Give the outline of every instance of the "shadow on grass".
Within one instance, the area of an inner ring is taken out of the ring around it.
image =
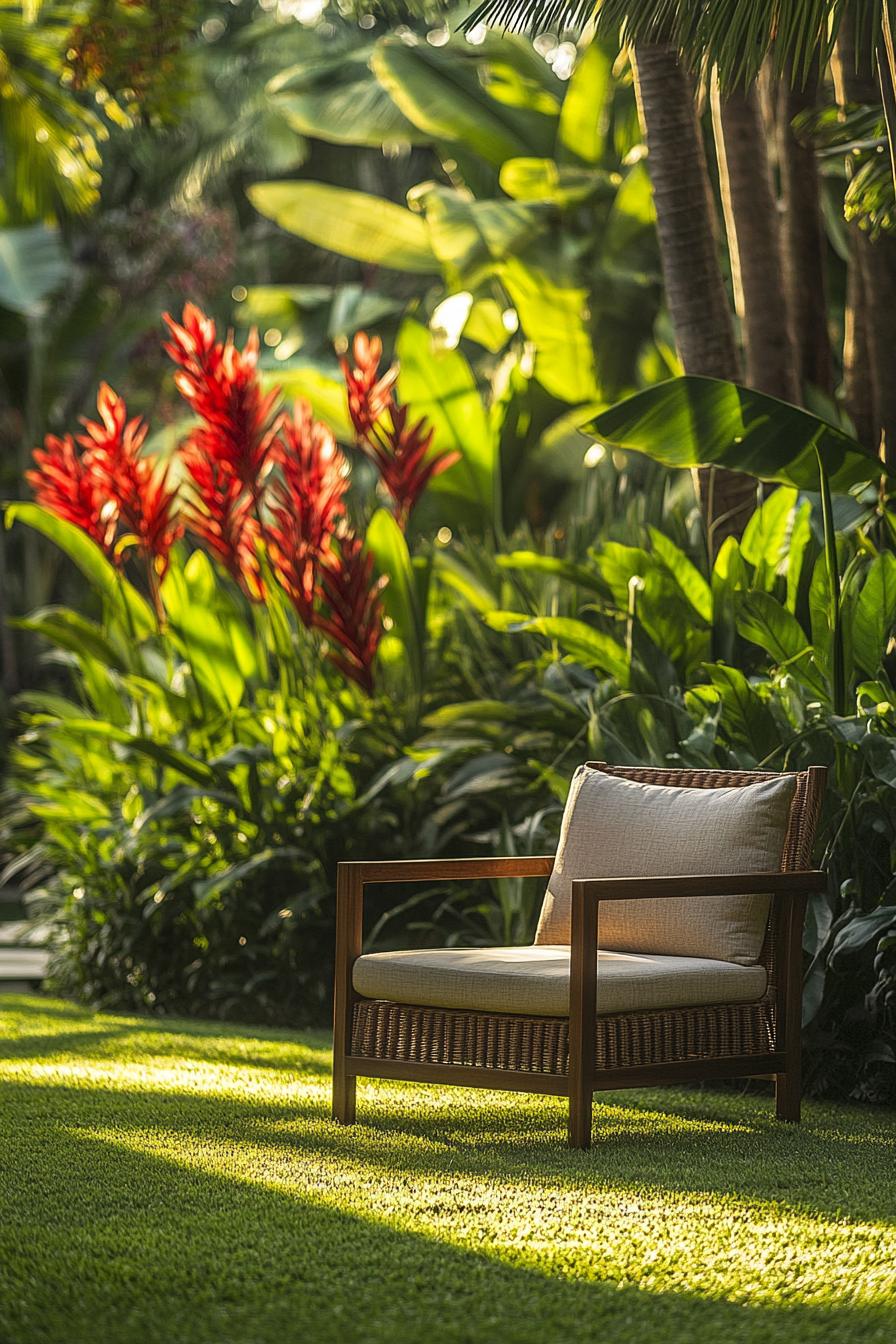
[[[209,1174],[179,1159],[224,1130],[232,1144],[242,1137],[239,1115],[216,1125],[213,1101],[175,1097],[176,1113],[148,1093],[145,1107],[102,1089],[77,1099],[92,1102],[77,1134],[65,1091],[40,1087],[27,1090],[28,1116],[44,1120],[15,1136],[20,1159],[11,1173],[6,1149],[8,1207],[0,1223],[0,1335],[19,1344],[106,1344],[167,1339],[189,1344],[368,1341],[372,1344],[467,1344],[490,1341],[530,1344],[659,1336],[668,1344],[696,1341],[831,1341],[882,1344],[891,1337],[882,1310],[848,1305],[740,1305],[678,1292],[650,1292],[613,1282],[546,1274],[489,1253],[469,1250],[380,1222],[374,1200],[368,1218],[314,1202],[312,1189],[298,1193],[276,1188],[277,1169],[264,1173],[265,1185],[236,1174]],[[126,1133],[154,1112],[160,1143],[178,1125],[193,1142],[150,1155],[89,1134],[94,1123]],[[365,1161],[371,1160],[377,1141],[372,1134],[357,1134]],[[486,1156],[504,1175],[515,1159],[497,1153]],[[298,1162],[320,1137],[311,1145],[290,1138]],[[648,1151],[639,1162],[641,1180],[652,1162]],[[254,1126],[246,1137],[271,1141]],[[3,1102],[9,1116],[10,1088]]]
[[[893,1172],[896,1161],[896,1135],[871,1130],[841,1128],[829,1123],[782,1127],[772,1117],[708,1094],[704,1108],[693,1107],[680,1093],[613,1096],[596,1108],[593,1147],[588,1153],[572,1152],[565,1145],[565,1102],[543,1098],[521,1110],[515,1098],[458,1092],[456,1106],[439,1098],[433,1110],[404,1109],[400,1090],[371,1089],[359,1108],[360,1124],[343,1128],[329,1121],[329,1094],[308,1097],[296,1077],[296,1096],[275,1102],[248,1090],[245,1096],[202,1094],[167,1084],[154,1089],[147,1075],[130,1091],[93,1082],[78,1087],[77,1108],[68,1125],[122,1132],[164,1130],[191,1151],[207,1142],[264,1146],[274,1156],[293,1155],[302,1162],[341,1160],[383,1173],[384,1182],[400,1173],[411,1181],[436,1176],[463,1176],[510,1188],[535,1178],[546,1188],[629,1192],[633,1187],[698,1196],[722,1195],[744,1201],[767,1201],[781,1210],[859,1224],[894,1222]],[[34,1113],[58,1113],[65,1090],[42,1081],[0,1086],[0,1104],[6,1091]]]
[[[237,1027],[228,1023],[198,1022],[173,1018],[120,1016],[111,1014],[87,1014],[83,1009],[50,1003],[47,1007],[31,997],[0,996],[0,1021],[5,1011],[9,1021],[50,1018],[72,1023],[74,1028],[36,1034],[0,1035],[0,1059],[34,1059],[78,1054],[83,1047],[98,1058],[121,1059],[115,1043],[124,1037],[138,1041],[139,1053],[156,1057],[183,1057],[188,1040],[209,1041],[212,1047],[202,1057],[206,1062],[247,1067],[324,1075],[330,1072],[330,1036],[322,1030],[305,1030],[302,1042],[297,1041],[295,1032],[280,1028]],[[235,1047],[234,1037],[241,1043]]]

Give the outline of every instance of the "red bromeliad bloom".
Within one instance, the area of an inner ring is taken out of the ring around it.
[[[188,531],[206,544],[252,601],[263,600],[264,591],[257,551],[261,538],[261,531],[251,495],[245,492],[240,481],[225,467],[208,456],[189,440],[182,450],[181,459],[190,479],[193,489],[185,504],[185,520]]]
[[[321,568],[321,594],[327,610],[317,618],[317,625],[337,646],[328,651],[330,659],[342,672],[369,693],[373,690],[373,666],[383,626],[383,612],[379,594],[385,583],[385,578],[375,579],[373,556],[364,552],[362,543],[358,537],[346,531],[339,536],[337,550],[330,550],[325,554]]]
[[[128,421],[125,402],[104,382],[97,396],[98,421],[83,419],[84,432],[76,438],[47,435],[43,449],[34,450],[36,469],[26,474],[38,503],[81,528],[119,565],[123,555],[121,532],[133,539],[152,571],[152,584],[167,571],[171,548],[182,533],[175,488],[169,485],[167,468],[160,471],[155,457],[141,455],[147,429],[138,417]]]
[[[98,421],[82,419],[85,432],[77,437],[84,450],[84,461],[89,462],[99,495],[106,497],[100,515],[113,513],[126,535],[132,536],[159,580],[167,572],[171,549],[184,530],[179,513],[176,487],[169,485],[170,467],[159,468],[157,457],[140,455],[148,428],[138,416],[128,421],[125,401],[107,384],[102,382],[97,397]]]
[[[117,516],[115,505],[102,498],[101,487],[88,455],[79,453],[72,436],[68,434],[61,438],[47,434],[43,448],[35,449],[33,455],[36,466],[24,475],[38,503],[56,516],[79,527],[110,555],[114,544]]]
[[[390,369],[382,378],[378,377],[383,345],[378,338],[370,339],[362,332],[355,336],[352,349],[354,368],[344,358],[341,362],[348,393],[349,412],[356,433],[358,445],[377,468],[384,484],[395,502],[396,518],[400,526],[405,527],[410,514],[429,482],[459,460],[461,454],[452,450],[430,453],[434,432],[424,417],[409,425],[409,407],[398,402],[393,391],[398,369]]]
[[[184,309],[182,323],[177,323],[168,313],[162,314],[172,337],[163,347],[179,369],[174,378],[179,391],[203,423],[189,435],[190,448],[232,473],[251,494],[254,503],[260,498],[266,476],[273,464],[272,451],[279,427],[279,418],[274,415],[279,389],[263,395],[257,374],[258,336],[253,329],[241,353],[230,338],[223,342],[217,340],[215,323],[189,302]]]
[[[271,509],[273,520],[267,529],[271,559],[278,578],[304,624],[310,627],[315,621],[314,607],[320,563],[345,512],[344,495],[348,486],[346,461],[328,428],[315,420],[309,402],[296,402],[292,418],[283,419],[275,453],[283,478],[274,485]]]
[[[358,437],[362,438],[373,426],[392,402],[394,385],[397,377],[397,368],[391,368],[382,378],[378,378],[379,366],[382,356],[382,341],[379,337],[369,338],[365,332],[355,334],[352,349],[354,368],[345,357],[340,360],[348,395],[349,412]]]

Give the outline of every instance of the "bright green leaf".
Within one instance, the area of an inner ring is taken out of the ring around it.
[[[882,473],[879,459],[841,430],[796,407],[772,397],[722,380],[691,375],[673,379],[634,395],[589,421],[582,429],[614,447],[640,451],[670,467],[685,468],[712,464],[746,472],[760,479],[792,485],[800,489],[818,489],[817,449],[828,473],[832,489],[845,492],[852,486],[872,481]]]
[[[266,182],[249,187],[247,195],[260,213],[272,219],[282,228],[320,247],[360,261],[416,273],[437,273],[439,266],[430,246],[426,226],[421,217],[388,200],[361,192],[317,182]]]

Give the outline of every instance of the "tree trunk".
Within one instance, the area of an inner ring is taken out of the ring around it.
[[[853,223],[850,227],[850,263],[860,271],[863,317],[846,325],[855,328],[863,319],[871,397],[871,437],[863,441],[881,453],[891,470],[896,464],[896,379],[892,374],[892,353],[896,345],[896,237],[883,235],[874,241]],[[856,47],[851,24],[844,18],[838,37],[833,66],[836,97],[841,106],[853,103],[879,103],[880,93],[869,52],[860,52],[857,69]],[[852,409],[846,401],[858,433],[862,424],[867,426],[869,418],[863,405]],[[861,373],[845,378],[847,397],[851,386],[861,388]],[[859,288],[853,277],[847,290],[857,295]]]
[[[850,231],[844,323],[843,354],[843,393],[845,408],[852,421],[856,436],[860,442],[869,446],[875,443],[874,400],[867,337],[866,307],[859,253],[859,241],[855,235],[859,231],[854,229]]]
[[[775,130],[783,209],[782,258],[791,324],[797,381],[802,395],[807,384],[831,396],[834,390],[833,361],[827,317],[825,259],[826,243],[820,207],[819,180],[814,149],[797,141],[792,126],[794,119],[801,113],[817,106],[817,80],[811,80],[802,88],[792,88],[788,77],[778,82]]]
[[[722,199],[732,270],[736,309],[741,320],[746,358],[746,381],[751,387],[792,402],[799,401],[799,392],[787,304],[776,197],[773,190],[756,87],[721,95],[715,83],[711,95]]]
[[[634,54],[636,92],[649,152],[648,164],[654,193],[659,246],[667,302],[685,372],[735,380],[741,377],[731,311],[720,265],[708,171],[691,83],[679,62],[675,48],[667,45],[640,45]],[[756,504],[756,482],[743,474],[708,468],[698,472],[698,490],[706,524],[709,554],[713,558],[725,536],[739,535]]]

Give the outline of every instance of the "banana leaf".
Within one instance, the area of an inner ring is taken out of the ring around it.
[[[430,246],[426,225],[421,217],[387,199],[323,183],[303,182],[262,182],[249,187],[247,193],[252,203],[260,213],[272,219],[282,228],[320,247],[356,260],[416,273],[437,273],[440,268]]]
[[[880,477],[883,469],[878,458],[843,431],[807,411],[754,390],[718,379],[690,375],[666,381],[634,395],[583,424],[581,430],[612,447],[642,452],[669,467],[686,468],[711,464],[748,473],[763,480],[816,491],[819,483],[819,456],[828,476],[830,489],[842,493]]]

